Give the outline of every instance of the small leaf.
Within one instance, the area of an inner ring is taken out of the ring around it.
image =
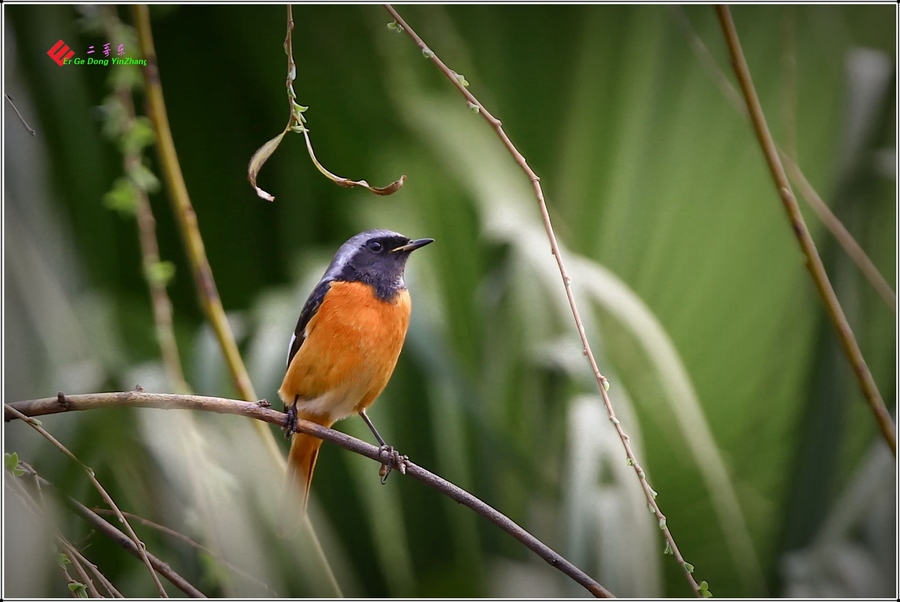
[[[698,587],[700,593],[702,597],[707,598],[713,597],[713,594],[709,591],[709,587],[707,581],[703,580]]]
[[[174,264],[170,261],[159,261],[146,268],[145,277],[151,284],[166,287],[174,276],[176,268]]]
[[[154,144],[156,138],[152,123],[148,118],[141,116],[135,119],[123,135],[120,143],[123,153],[128,154],[137,154],[146,147]]]
[[[422,49],[422,53],[424,57],[429,59],[434,57],[434,53],[427,47],[423,47]]]
[[[673,554],[673,551],[668,540],[666,540],[664,551],[664,554],[669,555],[669,554]]]
[[[133,215],[137,206],[139,191],[128,177],[118,177],[115,182],[112,189],[103,196],[103,203],[107,208],[124,214]]]
[[[154,173],[144,165],[140,164],[136,164],[128,169],[126,174],[132,182],[138,189],[147,193],[156,193],[160,188],[160,182]]]
[[[65,564],[71,564],[71,562],[67,555],[63,553],[57,553],[56,562],[60,568],[66,569]]]
[[[684,561],[683,566],[688,573],[691,574],[694,572],[695,568],[691,563],[685,562]]]
[[[480,106],[472,102],[468,102],[467,105],[470,110],[474,113],[476,114],[480,113]]]
[[[667,522],[665,517],[661,517],[663,518],[659,518],[659,527],[660,529],[664,529],[666,526]]]
[[[256,185],[258,173],[264,164],[279,146],[286,132],[285,131],[268,141],[257,150],[251,158],[248,167],[248,179],[260,198],[270,201],[274,201],[275,197],[260,188]]]
[[[11,471],[15,477],[19,477],[25,474],[25,470],[19,467],[19,460],[17,452],[4,454],[4,465],[6,469]]]
[[[627,457],[626,460],[627,460],[627,464],[629,467],[633,467],[634,463],[632,459],[633,458]]]
[[[388,29],[397,33],[401,33],[405,30],[404,29],[400,24],[395,21],[390,22],[386,25]]]
[[[609,382],[605,377],[601,377],[604,390],[608,392],[610,387]]]
[[[453,70],[453,74],[455,78],[459,83],[461,85],[464,87],[468,87],[470,83],[466,80],[465,76],[454,71]]]
[[[69,583],[68,587],[71,592],[75,593],[77,597],[82,598],[88,598],[87,589],[84,584],[75,582],[76,583]]]

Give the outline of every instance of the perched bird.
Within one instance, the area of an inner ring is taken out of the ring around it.
[[[336,421],[356,413],[365,420],[382,447],[387,447],[365,412],[386,386],[393,372],[406,336],[411,310],[410,296],[403,279],[407,259],[413,251],[433,242],[430,238],[412,240],[398,233],[386,230],[368,230],[352,237],[339,248],[323,276],[305,303],[289,346],[286,374],[279,391],[288,416],[284,428],[292,434],[298,418],[329,427]],[[312,477],[322,439],[301,433],[293,433],[288,463],[288,477],[301,497],[299,516],[305,514]]]

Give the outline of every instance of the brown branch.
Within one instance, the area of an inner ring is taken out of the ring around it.
[[[146,557],[155,569],[176,587],[190,597],[199,598],[206,598],[204,594],[165,563],[144,549],[143,543],[139,547],[124,533],[97,514],[76,500],[68,496],[63,496],[62,501],[70,507],[95,529],[122,547],[129,553],[139,559]],[[44,485],[53,486],[52,484],[37,473],[34,468],[24,463],[20,463],[21,467],[39,483]]]
[[[672,552],[683,571],[695,595],[699,597],[703,596],[700,586],[692,576],[693,568],[682,556],[667,524],[667,520],[656,502],[656,493],[647,481],[646,476],[630,446],[629,439],[616,416],[610,399],[607,393],[608,381],[601,373],[593,353],[575,301],[570,278],[565,268],[538,176],[530,167],[524,157],[513,144],[503,129],[501,121],[493,116],[468,89],[456,72],[449,68],[425,43],[389,3],[385,7],[399,26],[416,44],[425,56],[435,64],[466,99],[470,108],[477,111],[494,130],[507,150],[531,182],[546,233],[561,276],[567,298],[585,355],[595,378],[609,417],[622,443],[629,463],[637,474],[649,506],[656,517],[667,542],[667,550]]]
[[[93,486],[100,494],[104,501],[115,513],[118,520],[124,525],[129,538],[139,551],[140,556],[148,570],[154,583],[162,597],[168,597],[147,555],[145,546],[139,539],[111,497],[96,478],[93,470],[84,464],[67,448],[41,426],[40,421],[32,418],[7,405],[5,411],[24,421],[57,448],[82,468]]]
[[[167,115],[150,23],[149,10],[146,5],[134,5],[133,12],[142,54],[148,65],[142,69],[144,78],[148,109],[157,137],[157,147],[160,163],[169,192],[169,196],[195,280],[200,305],[216,336],[239,394],[247,401],[257,399],[233,334],[228,323],[205,250],[198,223],[180,167]],[[271,432],[260,424],[257,431],[275,461],[283,467],[285,462]]]
[[[143,187],[135,186],[136,197],[135,212],[142,258],[143,274],[148,286],[156,331],[156,336],[171,385],[177,391],[183,393],[191,393],[190,387],[186,382],[173,327],[173,313],[172,304],[168,295],[165,281],[159,277],[160,254],[156,234],[156,223],[147,194]],[[137,124],[135,108],[130,85],[124,79],[119,79],[115,85],[114,92],[124,111],[122,138],[126,138]],[[101,14],[104,28],[109,38],[115,38],[121,25],[116,8],[112,6],[102,7]],[[123,172],[129,174],[142,167],[142,148],[129,148],[127,144],[123,148]]]
[[[23,484],[21,478],[6,471],[6,483],[19,498],[23,502],[23,506],[29,510],[37,520],[47,525],[46,506],[43,494],[42,483],[49,484],[46,480],[40,479],[33,467],[23,462],[19,461],[18,467],[34,478],[38,500],[34,499],[33,495]],[[71,562],[82,577],[89,593],[93,594],[96,590],[96,597],[102,597],[93,585],[90,579],[83,570],[82,565],[88,566],[110,595],[121,598],[121,594],[99,570],[96,566],[88,560],[63,536],[61,532],[57,531],[55,537],[60,547],[66,550],[66,554],[71,557]]]
[[[793,231],[804,255],[806,265],[817,289],[843,349],[858,381],[876,422],[895,457],[896,453],[895,425],[875,383],[827,275],[812,238],[806,226],[779,156],[778,150],[769,131],[740,43],[729,9],[724,5],[717,5],[716,9],[731,56],[732,64],[741,87],[756,135]]]
[[[122,512],[126,517],[147,527],[158,531],[187,545],[205,553],[219,562],[232,571],[254,582],[262,587],[266,590],[274,597],[280,597],[278,593],[266,584],[249,573],[232,564],[213,551],[183,534],[175,530],[140,516],[127,512]],[[101,515],[111,513],[109,509],[93,508],[93,511]]]
[[[304,420],[297,420],[296,431],[314,436],[393,468],[431,487],[480,514],[511,535],[551,565],[571,578],[597,597],[614,597],[611,593],[582,571],[503,514],[466,491],[397,454],[387,458],[381,449],[338,431]],[[126,392],[86,394],[66,396],[60,393],[57,397],[5,403],[5,420],[100,408],[121,407],[198,410],[237,415],[280,426],[285,423],[285,414],[269,408],[264,400],[252,403],[229,399],[191,395],[160,394],[132,391]]]
[[[823,200],[805,176],[795,158],[796,150],[789,153],[779,147],[779,154],[791,179],[800,189],[802,196],[810,206],[889,307],[897,313],[896,294],[887,281],[865,252],[842,223]],[[674,13],[694,53],[713,78],[714,82],[731,105],[744,117],[749,119],[747,107],[742,97],[719,67],[706,46],[691,26],[683,8],[677,6]],[[795,67],[795,60],[790,63],[791,70]],[[792,94],[791,103],[796,100]]]

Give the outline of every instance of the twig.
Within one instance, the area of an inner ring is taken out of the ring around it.
[[[32,136],[36,136],[36,133],[34,129],[30,127],[24,118],[19,111],[14,102],[12,98],[9,94],[3,93],[6,99],[13,108],[20,120],[23,125],[26,129]]]
[[[117,517],[125,527],[128,536],[140,552],[142,558],[161,596],[168,597],[146,554],[146,549],[122,514],[113,500],[96,478],[93,470],[81,462],[72,452],[56,439],[40,425],[40,421],[28,417],[14,408],[6,407],[5,410],[10,412],[16,417],[24,421],[57,448],[81,467],[94,487],[100,494],[104,501],[115,513]]]
[[[156,222],[145,189],[135,185],[135,211],[142,257],[143,274],[149,289],[157,339],[169,379],[175,391],[182,393],[191,393],[190,386],[186,383],[173,326],[173,310],[164,279],[159,276],[160,257],[156,233]],[[136,125],[136,116],[131,87],[120,78],[113,89],[124,112],[121,137],[126,138]],[[122,150],[123,156],[123,170],[126,175],[142,167],[142,149],[124,145]],[[106,6],[101,8],[103,25],[109,37],[114,39],[121,24],[114,6]]]
[[[151,553],[145,550],[142,545],[138,546],[124,533],[94,512],[76,500],[68,496],[62,496],[62,501],[68,505],[95,529],[121,546],[129,553],[139,559],[146,557],[156,570],[175,586],[190,597],[199,598],[206,598],[204,594],[170,567],[167,563],[161,561]],[[24,463],[19,464],[41,484],[53,486],[50,482],[43,478],[31,467]],[[123,519],[118,519],[125,524]]]
[[[18,477],[7,474],[7,483],[19,497],[25,507],[40,521],[46,521],[45,512],[45,505],[41,484],[50,484],[40,477],[32,466],[20,461],[18,466],[26,473],[33,477],[40,501],[35,500],[31,494]],[[123,597],[95,565],[88,560],[63,536],[61,532],[57,531],[56,539],[60,547],[66,550],[67,555],[73,558],[72,563],[83,577],[89,593],[93,593],[94,586],[76,562],[88,566],[107,591],[114,597]],[[97,592],[96,597],[103,597]]]
[[[896,294],[887,281],[865,252],[842,223],[823,200],[805,176],[797,161],[793,159],[795,152],[789,153],[779,147],[779,154],[791,180],[799,187],[803,197],[886,303],[897,314]],[[740,114],[749,119],[747,107],[742,97],[716,63],[706,46],[693,29],[682,7],[675,7],[675,15],[697,57],[708,71],[726,99]],[[791,61],[791,68],[795,68],[795,61]],[[792,102],[796,101],[794,93],[791,97]]]
[[[373,187],[365,180],[354,181],[332,173],[319,162],[314,151],[304,115],[308,108],[297,103],[297,96],[293,87],[293,82],[296,78],[296,66],[293,58],[292,41],[292,34],[294,27],[291,3],[287,7],[287,29],[283,46],[287,57],[287,72],[286,85],[289,110],[289,119],[283,131],[260,147],[253,155],[248,165],[248,179],[260,198],[274,202],[274,196],[257,186],[257,178],[260,170],[278,147],[286,134],[290,131],[303,134],[310,159],[319,172],[338,185],[346,188],[363,187],[376,195],[383,196],[392,194],[401,188],[406,179],[405,175],[385,187]]]
[[[148,65],[143,69],[149,115],[153,121],[157,139],[157,147],[161,165],[169,191],[169,195],[184,243],[196,283],[200,304],[217,338],[237,389],[242,398],[249,401],[257,398],[226,317],[205,251],[196,216],[183,178],[167,116],[150,24],[149,11],[147,5],[134,5],[133,12],[142,54]],[[259,424],[258,432],[273,458],[281,466],[285,466],[285,461],[269,429]]]
[[[480,514],[517,539],[554,567],[570,577],[597,597],[613,597],[611,593],[586,574],[501,513],[464,490],[421,467],[396,455],[386,458],[382,449],[345,434],[305,420],[298,420],[296,430],[322,439],[383,464],[389,461],[393,468],[426,484]],[[285,423],[285,414],[268,408],[268,402],[251,403],[230,399],[189,395],[161,394],[131,391],[127,392],[84,394],[13,402],[5,404],[5,420],[65,412],[122,406],[143,408],[200,410],[223,414],[233,414],[280,426]]]
[[[40,502],[34,499],[33,495],[23,484],[20,476],[12,476],[9,471],[5,471],[6,483],[17,496],[26,508],[33,514],[35,519],[45,524],[47,520],[46,513],[46,508],[39,482],[36,480]],[[54,536],[60,548],[65,549],[68,557],[77,554],[77,558],[69,560],[80,575],[88,593],[95,597],[102,597],[97,590],[81,565],[81,561],[86,561],[58,530]],[[34,474],[33,470],[20,460],[18,467],[26,473]],[[69,583],[76,582],[68,573],[64,566],[61,567]]]
[[[183,534],[170,528],[132,513],[122,512],[126,517],[178,540],[183,543],[207,554],[234,572],[239,574],[253,581],[271,593],[272,597],[280,597],[279,594],[262,581],[224,559],[213,551]],[[92,510],[100,515],[112,513],[109,509],[93,508]]]
[[[716,9],[731,56],[732,64],[741,87],[756,135],[791,225],[805,258],[805,262],[841,344],[876,421],[895,458],[896,444],[895,426],[860,350],[818,254],[815,245],[803,219],[774,142],[768,129],[728,7],[724,5],[717,5]]]
[[[655,500],[656,494],[647,481],[645,473],[638,463],[629,443],[629,439],[616,416],[607,392],[608,381],[601,373],[589,343],[571,288],[571,279],[566,271],[544,198],[540,179],[530,167],[524,157],[513,144],[503,129],[501,122],[490,113],[467,88],[456,72],[447,67],[404,20],[390,4],[385,4],[386,9],[402,29],[416,44],[427,58],[436,65],[467,100],[470,108],[477,110],[494,130],[508,151],[531,182],[551,249],[556,261],[585,355],[596,380],[608,414],[622,442],[628,461],[638,476],[649,506],[656,517],[667,542],[667,551],[671,551],[681,567],[695,595],[703,596],[701,585],[696,582],[692,575],[693,567],[684,560],[668,527],[666,519]]]

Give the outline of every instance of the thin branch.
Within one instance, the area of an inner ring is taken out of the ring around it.
[[[511,535],[546,561],[584,587],[596,597],[614,597],[611,593],[582,571],[504,515],[466,491],[397,454],[387,458],[381,449],[338,431],[304,420],[297,420],[296,431],[317,437],[383,464],[390,463],[393,468],[431,487],[480,514]],[[5,403],[5,421],[65,412],[115,407],[200,410],[223,414],[233,414],[280,426],[285,423],[285,414],[271,409],[265,400],[254,403],[222,398],[185,395],[146,393],[139,391],[86,394],[64,396],[61,392],[57,397]]]
[[[23,502],[23,506],[29,510],[37,520],[47,525],[46,505],[43,495],[42,484],[50,484],[45,480],[41,479],[34,468],[26,463],[19,461],[18,467],[33,477],[38,499],[25,487],[20,477],[13,474],[7,470],[5,482],[19,498]],[[99,582],[103,584],[108,593],[114,597],[123,597],[95,565],[88,560],[57,530],[55,537],[60,547],[66,550],[67,555],[74,557],[80,563],[89,567]],[[90,593],[92,586],[89,577],[85,583]],[[75,560],[72,560],[73,566],[77,566]],[[98,592],[96,597],[101,597]]]
[[[468,89],[456,72],[450,69],[425,43],[390,4],[385,4],[386,9],[402,29],[416,44],[425,56],[437,66],[466,99],[470,108],[477,110],[494,130],[510,154],[531,182],[547,236],[561,276],[568,301],[585,355],[595,378],[610,420],[613,424],[624,448],[628,461],[638,476],[648,504],[656,518],[667,542],[667,551],[671,551],[681,567],[695,595],[699,597],[704,595],[701,587],[692,576],[693,567],[684,560],[667,524],[667,520],[656,501],[656,493],[651,487],[630,446],[629,439],[616,416],[607,391],[608,381],[601,373],[589,343],[575,300],[571,285],[571,279],[566,271],[538,177],[504,131],[500,120],[494,117]]]
[[[793,158],[797,152],[788,153],[779,147],[779,154],[791,179],[799,188],[803,197],[885,302],[897,314],[896,294],[887,281],[862,248],[831,210],[805,176],[797,161]],[[682,7],[674,7],[674,13],[694,53],[713,78],[714,82],[728,101],[742,116],[749,119],[747,107],[742,97],[719,67],[704,43],[693,29]],[[796,67],[793,61],[790,68]]]
[[[287,6],[287,28],[283,47],[287,57],[287,71],[286,86],[289,111],[289,119],[283,131],[260,147],[253,155],[248,165],[248,179],[260,198],[274,202],[274,196],[257,186],[257,178],[260,170],[278,147],[286,134],[290,132],[303,134],[310,159],[319,172],[338,185],[347,188],[360,186],[377,195],[384,196],[392,194],[401,188],[406,179],[405,175],[385,187],[373,187],[365,180],[354,181],[332,173],[319,162],[315,155],[304,115],[308,108],[297,103],[297,96],[292,85],[296,77],[296,67],[293,56],[292,37],[294,22],[292,15],[292,7],[290,2]]]
[[[12,98],[9,94],[3,93],[6,99],[13,108],[20,120],[23,125],[26,129],[32,136],[36,136],[35,130],[29,126],[29,125],[19,111],[14,102]]]
[[[274,597],[280,597],[278,593],[262,581],[224,559],[213,551],[183,534],[170,528],[132,513],[126,512],[122,512],[126,517],[152,529],[156,530],[185,544],[207,554],[222,564],[230,570],[252,581],[261,586],[266,590]],[[93,508],[92,510],[100,515],[112,513],[109,509]]]
[[[735,73],[740,84],[755,132],[790,223],[805,258],[805,262],[841,344],[876,421],[895,458],[896,444],[895,426],[860,350],[818,254],[813,240],[806,226],[779,156],[778,150],[772,138],[759,102],[729,9],[724,5],[716,5],[717,12],[730,53]]]
[[[162,598],[168,596],[146,554],[146,547],[139,539],[111,497],[96,478],[93,470],[84,464],[67,448],[41,426],[40,421],[29,417],[14,408],[7,407],[4,409],[21,420],[23,420],[52,444],[82,468],[93,486],[100,494],[104,501],[115,513],[117,517],[125,527],[128,536],[140,552],[142,558]]]
[[[189,596],[196,598],[205,598],[206,596],[192,584],[175,571],[166,563],[144,549],[143,545],[138,546],[124,533],[97,514],[76,500],[68,496],[62,496],[62,501],[69,506],[96,530],[108,537],[138,559],[146,557],[155,569],[177,588]],[[20,462],[20,466],[36,479],[40,484],[52,486],[54,485],[42,477],[31,466]],[[127,524],[120,518],[120,522]]]
[[[167,115],[150,23],[149,10],[146,5],[134,5],[133,11],[140,47],[147,66],[142,69],[147,97],[148,112],[153,122],[157,138],[157,150],[170,198],[194,277],[201,306],[217,338],[239,394],[248,401],[257,399],[233,334],[228,323],[205,250],[197,220],[180,167]],[[278,466],[285,466],[285,461],[269,429],[259,424],[258,433]]]
[[[166,286],[166,279],[159,275],[161,262],[156,234],[156,223],[147,194],[143,187],[135,186],[135,212],[142,258],[143,274],[149,289],[157,339],[170,382],[174,390],[181,393],[191,393],[190,386],[186,383],[173,326],[173,310]],[[124,112],[122,138],[127,138],[137,124],[131,85],[121,77],[114,86],[114,92]],[[133,145],[123,145],[123,172],[128,175],[142,167],[142,148],[137,148]],[[104,28],[111,39],[116,37],[121,26],[115,6],[104,6],[101,14]]]

